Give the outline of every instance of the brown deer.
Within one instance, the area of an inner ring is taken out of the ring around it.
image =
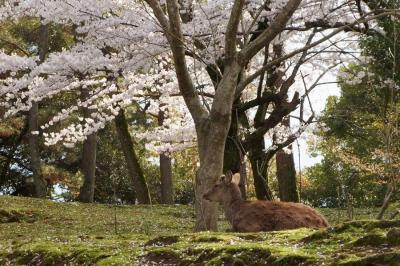
[[[328,227],[329,225],[326,219],[314,209],[305,205],[298,203],[281,202],[261,200],[253,201],[243,201],[239,187],[240,174],[232,175],[230,171],[226,175],[222,175],[216,182],[214,186],[208,192],[204,194],[204,199],[215,202],[220,202],[223,206],[226,218],[230,223],[234,232],[247,232],[272,231],[292,229],[304,227],[319,228]]]

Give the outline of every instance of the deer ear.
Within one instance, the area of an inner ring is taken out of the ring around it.
[[[237,185],[239,185],[240,179],[240,173],[237,173],[233,175],[232,180],[231,182]]]
[[[224,179],[225,183],[229,184],[230,182],[231,184],[232,176],[232,172],[229,170],[228,170],[225,175],[225,181]]]

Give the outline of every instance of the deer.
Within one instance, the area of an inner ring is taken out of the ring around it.
[[[312,228],[324,228],[329,226],[327,220],[313,208],[300,203],[283,202],[266,200],[246,201],[242,199],[239,187],[240,176],[239,172],[233,175],[229,170],[226,174],[216,178],[215,185],[203,195],[203,199],[213,202],[217,202],[223,205],[225,216],[232,227],[231,231],[236,232],[248,232],[271,231],[287,230],[305,227]]]

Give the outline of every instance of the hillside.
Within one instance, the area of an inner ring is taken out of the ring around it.
[[[191,206],[115,206],[95,204],[57,203],[51,201],[28,198],[1,196],[0,201],[0,265],[400,265],[400,221],[379,221],[366,220],[339,224],[327,230],[318,230],[302,229],[289,231],[251,234],[243,234],[222,232],[214,233],[207,232],[199,233],[192,233],[194,215]],[[334,223],[335,212],[325,211],[329,220]],[[221,230],[228,229],[227,223],[222,223]]]

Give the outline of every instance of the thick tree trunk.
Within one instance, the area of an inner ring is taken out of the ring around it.
[[[277,176],[279,188],[279,196],[281,201],[292,202],[299,202],[299,198],[297,189],[296,174],[295,166],[293,157],[293,153],[288,154],[281,150],[277,152],[276,157]],[[291,144],[288,149],[292,150]]]
[[[224,153],[226,137],[228,132],[230,121],[230,115],[224,118],[229,120],[224,122],[221,118],[220,123],[214,123],[212,126],[210,121],[206,121],[199,127],[197,127],[198,137],[198,147],[200,162],[200,166],[196,176],[195,191],[195,206],[196,218],[195,231],[207,231],[205,230],[217,231],[217,210],[218,204],[203,199],[203,195],[215,184],[216,179],[221,175],[223,171]]]
[[[287,147],[291,152],[286,154],[283,150],[279,150],[276,154],[276,158],[277,176],[279,188],[279,196],[281,201],[292,202],[299,202],[299,197],[297,189],[297,185],[296,174],[294,159],[292,149],[292,145]],[[290,122],[287,118],[282,121],[283,125],[290,127]]]
[[[272,194],[269,188],[268,181],[268,163],[265,163],[263,168],[263,163],[265,159],[265,144],[264,137],[260,137],[262,138],[254,139],[251,145],[249,145],[249,157],[252,169],[255,189],[257,199],[262,200],[272,200]]]
[[[209,118],[202,120],[197,120],[196,127],[198,142],[198,148],[200,160],[200,167],[196,178],[195,191],[195,202],[196,220],[195,231],[201,231],[210,230],[217,231],[217,204],[209,202],[203,199],[203,195],[215,184],[216,179],[222,174],[223,169],[225,145],[231,122],[231,112],[233,103],[234,93],[236,86],[236,82],[241,68],[237,63],[233,62],[228,64],[224,70],[224,76],[217,89],[213,105]]]
[[[80,193],[78,199],[79,201],[83,202],[90,203],[94,201],[95,176],[96,165],[97,145],[97,133],[92,133],[94,134],[89,135],[85,141],[84,141],[82,154],[81,169],[84,176],[84,183],[80,189]]]
[[[34,196],[44,198],[47,194],[47,182],[43,178],[41,168],[40,156],[39,143],[39,138],[38,134],[39,128],[38,118],[39,114],[39,103],[33,100],[31,108],[28,115],[28,119],[29,137],[28,135],[29,152],[31,161],[31,165],[33,176],[34,192]],[[48,39],[49,39],[48,33],[49,27],[48,25],[41,24],[39,32],[39,59],[41,63],[45,60],[49,47]]]
[[[208,154],[211,149],[209,145],[209,136],[207,132],[210,127],[209,122],[205,122],[202,129],[198,130],[198,149],[200,161],[200,166],[196,175],[195,186],[195,208],[196,218],[195,231],[206,231],[208,230],[217,231],[217,210],[218,204],[203,199],[203,195],[215,184],[215,177],[222,173],[223,169],[223,155],[225,140],[223,140],[222,145],[214,146],[215,150],[215,154]],[[210,160],[209,157],[214,157],[216,160]],[[222,152],[217,150],[222,147]]]
[[[150,204],[151,202],[147,185],[144,175],[134,148],[131,136],[128,129],[128,125],[125,117],[124,110],[121,109],[120,113],[118,115],[115,119],[115,123],[118,136],[121,146],[122,151],[123,151],[127,166],[129,175],[132,180],[135,187],[137,198],[139,204]]]
[[[168,155],[164,154],[160,154],[160,167],[161,189],[161,203],[164,204],[173,204],[173,191],[172,172],[172,163],[171,159]]]
[[[46,197],[47,193],[47,183],[44,179],[42,175],[40,158],[39,143],[39,136],[34,132],[38,132],[39,128],[38,121],[39,110],[37,102],[33,102],[30,110],[29,111],[29,115],[28,119],[29,123],[29,134],[28,138],[30,159],[31,161],[31,167],[33,175],[34,195],[36,197],[42,198]]]
[[[173,204],[173,191],[172,170],[172,162],[170,157],[166,154],[160,154],[160,165],[161,197],[161,203],[164,204]],[[162,127],[164,120],[164,111],[160,110],[158,116],[158,125]]]

